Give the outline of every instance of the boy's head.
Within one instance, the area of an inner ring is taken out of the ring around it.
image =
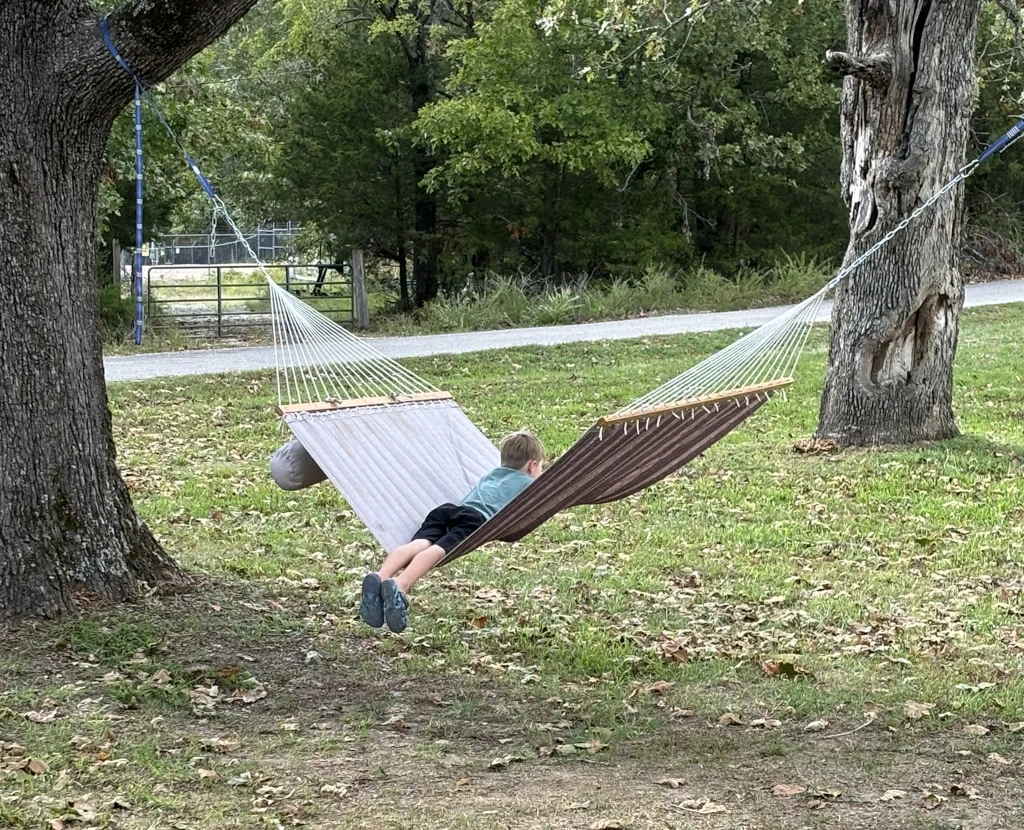
[[[501,466],[519,470],[534,478],[540,475],[545,458],[545,451],[542,443],[535,435],[526,431],[518,431],[505,436],[499,444]]]

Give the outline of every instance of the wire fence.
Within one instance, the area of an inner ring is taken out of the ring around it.
[[[277,263],[299,257],[298,242],[304,231],[301,225],[290,222],[282,224],[264,226],[244,235],[245,241],[239,240],[233,232],[196,234],[171,234],[158,237],[145,246],[143,252],[144,264],[152,266],[228,265],[249,262],[250,258],[246,246],[258,255],[262,262]]]

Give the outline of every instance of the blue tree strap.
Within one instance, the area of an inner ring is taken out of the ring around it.
[[[135,324],[134,337],[136,345],[142,345],[144,319],[143,296],[143,220],[144,216],[143,195],[143,135],[142,86],[136,82],[135,91],[134,116],[135,120],[135,166],[136,188],[136,247],[133,266],[133,293],[135,297]]]
[[[183,145],[149,92],[146,86],[118,50],[114,44],[109,31],[109,14],[101,19],[101,29],[104,41],[108,49],[117,62],[131,77],[173,141],[182,153],[188,165],[202,188],[210,198],[216,201],[218,197],[211,184],[191,157]]]
[[[1013,127],[984,151],[978,159],[978,164],[983,163],[997,153],[1001,153],[1021,137],[1024,133],[1024,118]]]

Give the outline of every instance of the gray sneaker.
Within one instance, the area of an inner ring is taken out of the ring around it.
[[[384,623],[384,607],[381,592],[381,581],[377,573],[370,573],[363,579],[360,606],[360,618],[367,624],[375,628],[381,628]]]
[[[395,633],[400,633],[406,629],[408,622],[408,610],[409,604],[406,596],[402,593],[393,579],[388,579],[382,583],[380,593],[383,600],[383,615],[389,629]]]

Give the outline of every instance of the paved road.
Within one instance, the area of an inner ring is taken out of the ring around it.
[[[543,346],[574,342],[608,340],[720,330],[759,326],[779,315],[784,306],[743,311],[670,315],[608,322],[463,333],[396,337],[368,338],[373,345],[388,356],[396,359],[443,354],[453,354],[539,345]],[[245,347],[227,349],[201,350],[108,357],[104,360],[107,382],[273,368],[275,364],[273,347]],[[967,286],[966,306],[971,307],[1019,302],[1024,302],[1024,279]],[[832,303],[823,303],[819,313],[819,321],[828,321]]]

